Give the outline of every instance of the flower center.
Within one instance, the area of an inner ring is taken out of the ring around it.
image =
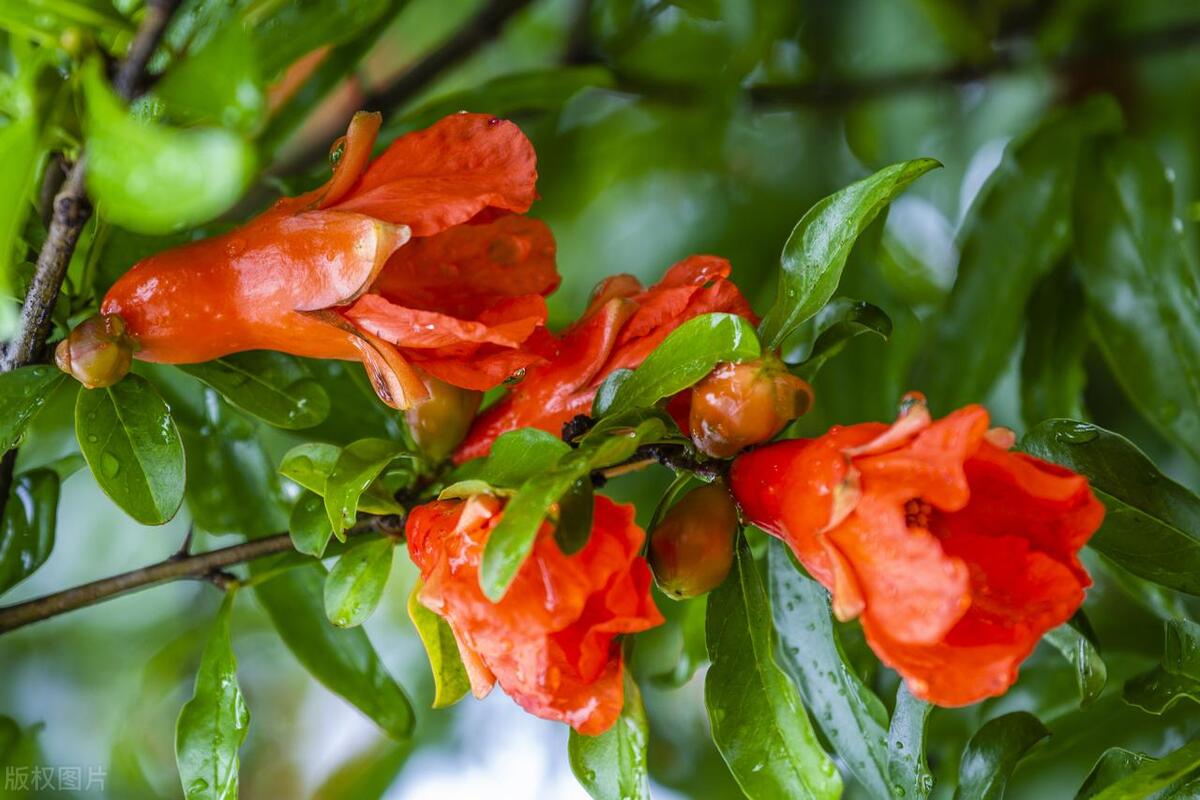
[[[905,512],[906,523],[908,527],[918,527],[928,529],[933,512],[932,506],[928,503],[918,498],[907,501],[904,508]]]

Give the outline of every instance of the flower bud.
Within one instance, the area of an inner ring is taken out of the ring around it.
[[[460,388],[427,375],[424,380],[429,393],[428,398],[405,411],[404,418],[416,443],[428,455],[436,461],[444,460],[464,438],[481,404],[483,393]]]
[[[717,482],[693,490],[675,504],[651,533],[649,548],[649,561],[659,587],[670,597],[680,599],[695,597],[712,590],[723,582],[732,565],[734,541],[738,523],[735,505],[724,484]]]
[[[73,376],[88,389],[107,387],[119,382],[130,370],[137,342],[127,332],[123,319],[115,313],[91,316],[75,327],[66,338],[57,345],[55,352],[55,363],[63,371]]]
[[[777,358],[769,355],[753,361],[720,364],[693,388],[689,418],[690,435],[695,446],[707,455],[717,458],[730,458],[746,447],[767,441],[776,435],[789,422],[805,413],[812,404],[812,390],[806,382],[790,373]]]

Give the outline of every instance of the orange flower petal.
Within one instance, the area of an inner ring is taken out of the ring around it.
[[[490,344],[510,348],[519,347],[546,318],[545,301],[539,296],[535,296],[532,303],[522,303],[520,310],[525,315],[515,319],[501,320],[491,324],[481,321],[464,320],[440,313],[409,308],[393,304],[379,295],[367,294],[341,313],[360,329],[368,331],[402,348],[421,349],[443,348],[462,343],[477,344]]]
[[[495,208],[524,213],[535,199],[536,159],[532,145],[515,124],[482,114],[457,114],[445,118],[426,129],[400,137],[367,168],[358,184],[334,207],[409,226],[415,236],[429,236],[467,221],[486,208]]]

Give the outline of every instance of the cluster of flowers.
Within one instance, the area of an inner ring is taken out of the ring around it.
[[[662,623],[650,590],[654,578],[671,597],[691,597],[719,585],[728,571],[739,516],[786,542],[809,573],[830,590],[838,619],[860,619],[872,650],[905,678],[914,695],[942,705],[961,705],[1004,692],[1042,635],[1074,614],[1090,581],[1076,554],[1100,523],[1104,512],[1081,476],[1012,450],[1013,434],[990,426],[987,411],[972,405],[934,422],[919,395],[908,398],[896,423],[835,427],[821,437],[767,443],[812,403],[809,387],[769,353],[755,362],[720,365],[696,386],[671,399],[667,408],[700,452],[731,461],[729,478],[693,491],[675,504],[647,541],[631,507],[596,498],[591,536],[579,553],[564,555],[547,522],[511,586],[498,603],[483,595],[478,575],[484,546],[504,512],[506,499],[488,494],[430,502],[411,511],[406,526],[408,550],[423,579],[419,600],[449,623],[478,697],[497,683],[528,711],[594,735],[612,726],[622,707],[621,637]],[[514,124],[482,115],[459,114],[398,140],[371,161],[379,116],[359,113],[334,151],[338,157],[329,183],[303,196],[285,199],[239,229],[147,258],[131,269],[105,296],[101,316],[79,327],[58,347],[58,364],[91,387],[115,382],[128,370],[130,355],[171,364],[202,361],[247,349],[272,349],[310,357],[361,360],[381,400],[402,411],[426,448],[459,463],[486,455],[498,435],[525,426],[560,434],[564,423],[589,410],[600,383],[616,369],[637,367],[674,328],[699,314],[725,312],[757,320],[722,258],[694,255],[672,266],[654,287],[622,274],[600,282],[581,318],[557,336],[546,329],[546,296],[558,286],[553,237],[543,223],[523,215],[536,197],[534,149]],[[499,401],[477,416],[481,393],[521,375]]]

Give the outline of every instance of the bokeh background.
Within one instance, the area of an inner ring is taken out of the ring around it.
[[[808,427],[889,417],[905,388],[904,344],[952,286],[958,261],[957,236],[972,201],[1010,142],[1055,109],[1101,91],[1117,99],[1132,134],[1152,145],[1173,173],[1180,223],[1193,241],[1200,151],[1200,2],[1184,0],[534,0],[494,25],[478,48],[395,107],[383,107],[386,139],[459,107],[509,116],[530,136],[538,150],[541,198],[533,209],[556,233],[563,284],[552,300],[553,322],[561,326],[581,309],[593,284],[616,271],[652,282],[673,262],[693,252],[724,255],[734,263],[734,279],[762,311],[772,296],[780,249],[792,226],[815,200],[887,163],[929,155],[945,165],[910,188],[854,252],[842,291],[885,307],[898,327],[891,343],[860,337],[822,377]],[[241,761],[244,798],[584,798],[566,764],[566,728],[524,715],[501,692],[439,712],[422,710],[414,743],[396,744],[301,669],[248,592],[235,607],[234,646],[253,721]],[[106,796],[123,799],[181,797],[173,756],[174,719],[190,692],[204,632],[221,598],[208,584],[179,582],[33,626],[0,639],[0,710],[37,732],[43,763],[105,770]],[[967,710],[935,712],[930,735],[933,772],[953,771],[963,739],[983,718],[1032,704],[1032,693],[1062,699],[1056,715],[1042,698],[1038,711],[1056,735],[1017,771],[1008,798],[1069,797],[1104,747],[1113,744],[1159,752],[1181,744],[1200,727],[1188,702],[1158,719],[1135,713],[1110,695],[1103,731],[1070,717],[1077,699],[1070,669],[1057,653],[1039,650],[1009,696]],[[248,214],[280,191],[313,183],[327,146],[354,110],[382,96],[416,62],[460,31],[484,4],[467,0],[410,0],[391,11],[350,77],[308,108],[305,122],[278,145],[274,166],[229,220]],[[4,599],[14,602],[171,555],[195,517],[198,548],[234,542],[197,498],[173,523],[157,528],[138,527],[111,504],[83,469],[63,485],[57,546],[47,565]],[[659,688],[648,678],[679,657],[679,632],[667,629],[638,664],[652,729],[650,756],[656,797],[733,798],[738,790],[707,738],[701,673],[680,688]],[[1100,567],[1099,584],[1087,601],[1114,684],[1148,664],[1143,653],[1156,651],[1160,624]],[[384,662],[424,710],[433,698],[430,671],[403,607],[415,574],[404,558],[397,558],[385,601],[366,627]],[[1100,358],[1088,355],[1086,411],[1095,422],[1130,436],[1176,479],[1196,488],[1200,475],[1129,408]],[[74,389],[64,385],[38,419],[21,453],[23,469],[77,453],[70,425]],[[292,438],[255,430],[262,447],[238,461],[239,425],[200,427],[232,451],[241,479],[227,464],[191,480],[223,486],[270,473]],[[1021,428],[1015,361],[988,401],[998,422]],[[649,474],[617,481],[606,490],[623,499],[652,498],[665,476]],[[282,530],[280,510],[249,493],[224,502]],[[101,268],[118,274],[132,259],[112,247]],[[504,78],[533,72],[542,77],[532,91]],[[884,698],[894,695],[894,676],[873,674]],[[202,416],[202,397],[170,400]],[[852,627],[842,631],[852,653],[864,651]],[[1146,602],[1178,603],[1165,593]]]

